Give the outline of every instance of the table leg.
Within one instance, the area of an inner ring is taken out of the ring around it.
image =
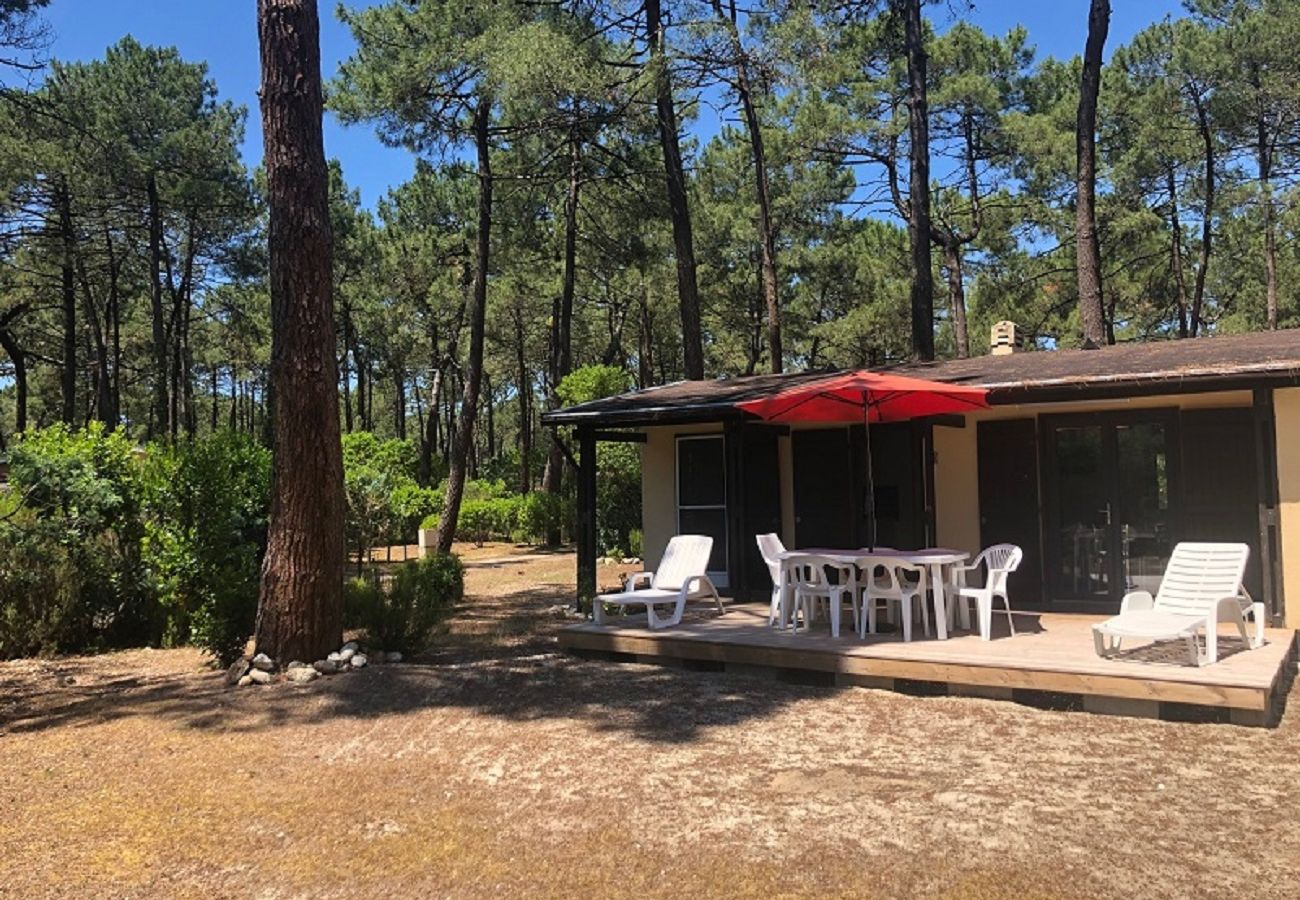
[[[947,610],[944,590],[943,565],[935,563],[931,565],[930,570],[937,637],[940,640],[946,640],[948,636]]]

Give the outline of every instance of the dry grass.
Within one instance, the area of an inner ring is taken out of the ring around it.
[[[553,631],[564,620],[550,608],[572,596],[572,557],[497,546],[468,549],[470,600],[447,634],[419,661],[296,686],[232,690],[193,651],[162,651],[0,664],[0,895],[132,897],[534,896],[920,896],[950,898],[1142,896],[1294,897],[1300,860],[1300,726],[1295,702],[1278,730],[1150,722],[1041,711],[999,702],[796,686],[718,674],[577,660],[554,652]],[[601,584],[617,584],[613,568],[601,570]]]

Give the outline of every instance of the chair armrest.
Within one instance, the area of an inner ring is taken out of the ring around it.
[[[1120,614],[1122,615],[1129,612],[1145,610],[1151,610],[1154,606],[1154,599],[1150,592],[1143,590],[1128,593],[1123,598],[1121,603]]]
[[[716,594],[716,588],[707,574],[687,577],[684,581],[681,590],[687,597],[706,586],[711,591]]]
[[[643,579],[649,582],[653,582],[654,573],[644,571],[629,575],[624,585],[624,592],[631,592],[638,589],[638,582]]]

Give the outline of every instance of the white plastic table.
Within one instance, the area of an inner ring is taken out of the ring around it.
[[[865,570],[874,565],[877,560],[896,559],[912,564],[928,567],[934,606],[937,638],[945,641],[948,637],[949,617],[946,598],[947,582],[943,568],[966,563],[970,559],[967,552],[945,548],[930,548],[919,550],[901,551],[888,548],[858,549],[807,548],[798,550],[787,550],[777,555],[782,564],[782,596],[780,624],[783,629],[786,624],[788,604],[786,600],[790,589],[787,562],[797,563],[801,558],[820,557]],[[969,611],[966,603],[958,608],[961,627],[969,628]]]

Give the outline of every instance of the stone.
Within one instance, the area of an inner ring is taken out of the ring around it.
[[[261,684],[268,684],[274,679],[270,672],[259,668],[255,668],[249,672],[248,676],[254,683]]]
[[[250,665],[248,660],[242,658],[233,662],[226,672],[225,680],[227,685],[236,685],[248,673]]]
[[[286,667],[286,671],[291,671],[300,668],[310,668],[307,663],[297,660],[295,660],[288,663]]]
[[[398,651],[391,651],[386,653],[384,658],[387,663],[401,663],[404,657],[402,653]]]
[[[335,651],[328,654],[327,661],[338,663],[343,659],[338,651]]]
[[[367,665],[369,659],[363,654],[354,654],[350,659],[350,665],[354,668],[361,668]]]
[[[332,674],[337,673],[340,669],[340,665],[337,660],[331,659],[317,660],[313,665],[314,670],[322,674]]]
[[[251,675],[245,674],[237,680],[237,685],[241,687],[245,687],[254,683]]]
[[[266,672],[272,672],[275,668],[275,662],[269,656],[264,653],[258,653],[252,660],[252,665],[254,669]]]
[[[341,647],[341,651],[346,651],[350,650],[354,652],[358,651],[360,649],[359,644],[355,641],[348,641]]]
[[[288,669],[286,676],[287,680],[294,683],[301,684],[309,683],[319,677],[320,673],[314,668],[303,665],[297,667]]]
[[[342,663],[346,663],[354,657],[357,653],[357,648],[346,646],[338,652],[338,661]]]

